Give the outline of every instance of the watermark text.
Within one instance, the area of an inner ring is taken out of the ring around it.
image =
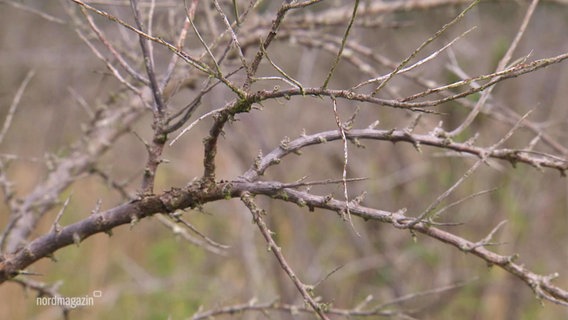
[[[58,306],[67,308],[74,309],[78,307],[93,306],[96,298],[102,297],[102,293],[99,289],[95,291],[93,291],[92,295],[66,297],[62,296],[46,297],[36,297],[36,305],[41,306]]]

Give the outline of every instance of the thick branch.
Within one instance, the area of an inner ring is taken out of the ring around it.
[[[214,192],[207,194],[202,193],[196,186],[192,185],[183,190],[173,189],[158,196],[149,196],[129,202],[103,212],[95,213],[80,221],[70,225],[52,230],[48,233],[35,239],[24,247],[9,255],[5,255],[0,261],[0,284],[18,274],[27,267],[39,259],[52,256],[58,250],[74,243],[78,245],[85,239],[95,234],[103,232],[109,233],[112,229],[118,226],[136,222],[142,219],[157,213],[168,213],[180,209],[194,207],[201,203],[219,200],[222,196],[222,192]]]
[[[39,259],[53,255],[57,250],[74,243],[78,244],[85,239],[97,233],[109,231],[118,226],[134,222],[157,213],[168,213],[179,209],[190,208],[209,202],[240,196],[246,192],[255,195],[263,195],[293,203],[312,209],[321,208],[335,213],[346,209],[348,204],[328,196],[321,196],[286,188],[284,184],[277,182],[253,182],[236,181],[216,185],[216,188],[204,190],[198,182],[183,189],[173,189],[158,196],[150,196],[124,204],[101,213],[96,213],[81,221],[51,232],[34,240],[25,247],[0,261],[0,284],[17,275],[28,266]],[[533,273],[521,265],[514,262],[514,257],[496,254],[473,242],[420,221],[408,228],[415,231],[479,257],[491,265],[495,265],[520,279],[531,287],[538,297],[555,303],[568,305],[568,292],[551,284],[552,276],[544,276]],[[353,203],[349,205],[351,214],[367,220],[374,220],[400,227],[408,226],[413,219],[404,215],[404,211],[392,212],[362,206]]]

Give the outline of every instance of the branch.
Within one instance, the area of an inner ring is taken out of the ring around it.
[[[59,195],[81,175],[90,170],[96,162],[110,147],[115,140],[128,131],[130,125],[140,117],[145,108],[127,105],[122,108],[99,110],[81,139],[70,147],[69,155],[63,158],[58,159],[53,168],[47,175],[42,182],[37,184],[31,192],[23,199],[16,212],[12,212],[6,228],[2,233],[5,238],[5,253],[13,252],[23,244],[45,213],[57,204]]]
[[[353,12],[346,30],[341,42],[341,45],[333,63],[330,69],[322,87],[324,89],[328,87],[329,82],[331,79],[335,70],[338,65],[347,42],[347,39],[356,17],[359,4],[359,0],[355,0],[354,6],[353,8]]]
[[[112,21],[117,23],[134,32],[138,35],[146,39],[162,45],[177,55],[183,60],[192,66],[201,71],[209,75],[213,75],[215,73],[204,64],[198,61],[187,54],[180,49],[166,41],[160,38],[154,37],[136,28],[116,17],[104,11],[95,8],[79,0],[69,0],[87,9]]]
[[[157,213],[170,213],[180,209],[193,208],[209,202],[235,197],[251,195],[264,195],[274,199],[278,199],[297,204],[303,207],[324,209],[330,212],[339,212],[346,209],[347,203],[328,196],[315,195],[287,188],[280,182],[255,182],[235,181],[218,184],[214,189],[204,189],[199,182],[182,189],[173,189],[160,195],[147,196],[121,205],[103,212],[96,212],[79,222],[54,230],[34,240],[13,254],[0,258],[0,284],[16,276],[29,265],[42,258],[52,256],[57,250],[75,243],[79,243],[96,233],[107,232],[118,226],[135,222]],[[568,305],[568,292],[552,284],[551,281],[559,275],[556,274],[545,276],[534,273],[523,266],[514,262],[517,257],[499,255],[478,245],[479,242],[473,242],[420,221],[410,227],[409,223],[414,219],[404,215],[404,210],[393,212],[370,208],[352,202],[349,209],[352,214],[366,220],[374,220],[421,233],[465,252],[471,253],[492,265],[497,266],[520,279],[532,288],[539,299],[544,299],[557,304]]]
[[[504,56],[500,60],[497,67],[496,72],[499,72],[505,69],[518,45],[537,6],[540,0],[533,0],[529,7],[518,32]],[[463,132],[472,123],[486,103],[492,92],[494,87],[488,87],[481,95],[475,106],[467,117],[459,126],[448,134],[452,137],[456,136]]]
[[[369,128],[365,129],[353,129],[345,132],[347,139],[363,139],[410,143],[416,146],[426,145],[468,154],[474,155],[480,158],[484,157],[500,159],[507,161],[514,165],[518,163],[524,163],[539,168],[544,167],[556,169],[563,175],[568,169],[568,159],[558,157],[546,154],[541,154],[535,155],[530,152],[526,152],[522,150],[505,148],[499,149],[489,150],[483,147],[475,146],[467,142],[462,143],[451,140],[442,133],[422,134],[418,134],[410,133],[406,130],[379,130]],[[340,140],[342,136],[341,132],[337,130],[333,130],[300,137],[288,142],[286,148],[277,148],[257,161],[254,165],[240,177],[246,181],[255,181],[272,165],[279,164],[282,158],[292,153],[296,153],[301,149],[308,146],[325,143],[331,141]]]
[[[260,48],[257,52],[251,64],[249,69],[247,82],[245,82],[244,88],[246,92],[246,90],[250,85],[253,77],[256,73],[264,55],[263,51],[267,50],[270,45],[275,38],[282,23],[285,16],[289,10],[299,8],[303,8],[320,2],[323,0],[311,0],[298,3],[292,4],[283,3],[277,13],[275,18],[272,23],[272,26],[268,34],[260,44]]]
[[[312,297],[309,291],[311,289],[301,281],[289,265],[284,256],[280,247],[276,243],[272,237],[272,233],[268,228],[262,217],[265,213],[264,210],[259,209],[250,193],[244,192],[241,196],[241,201],[245,204],[252,214],[254,223],[258,226],[265,240],[268,244],[269,249],[275,256],[281,267],[289,277],[301,294],[304,299],[317,314],[322,319],[329,319],[325,313],[324,307],[315,301]]]
[[[485,261],[491,266],[496,266],[517,277],[533,289],[537,298],[546,300],[556,304],[568,306],[568,292],[554,285],[550,282],[559,276],[555,273],[543,276],[532,272],[520,264],[514,263],[518,256],[503,256],[488,250],[483,246],[478,246],[479,242],[473,242],[453,234],[432,226],[428,223],[420,222],[412,226],[408,224],[415,220],[404,215],[404,210],[392,212],[375,209],[354,204],[350,206],[350,210],[353,215],[358,216],[366,221],[373,220],[390,224],[396,227],[402,227],[428,236],[439,241],[450,245],[464,252],[471,253]],[[231,185],[234,191],[245,190],[253,194],[261,194],[273,198],[291,202],[303,207],[324,209],[330,212],[339,212],[346,209],[347,205],[344,201],[336,200],[328,196],[320,196],[286,188],[281,188],[281,184],[277,182],[257,182],[253,183],[241,182],[235,182]],[[497,228],[490,232],[491,237]]]
[[[219,137],[222,133],[226,123],[233,118],[236,114],[241,113],[250,112],[252,104],[258,102],[258,97],[253,95],[249,96],[247,95],[229,104],[220,111],[215,114],[215,120],[209,132],[209,136],[204,139],[204,173],[201,181],[206,185],[214,184],[216,171],[215,160],[217,152],[217,142]]]

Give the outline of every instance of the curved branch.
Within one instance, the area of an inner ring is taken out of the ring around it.
[[[378,130],[369,128],[367,129],[355,129],[345,132],[347,139],[363,139],[410,143],[417,147],[422,145],[426,145],[468,154],[474,155],[480,158],[485,157],[499,159],[507,161],[514,165],[517,163],[524,163],[538,168],[545,167],[559,170],[563,176],[568,168],[568,159],[558,157],[546,154],[535,154],[534,152],[515,149],[509,149],[505,148],[490,150],[486,148],[475,146],[468,142],[456,142],[444,135],[444,132],[437,132],[430,134],[414,134],[406,130]],[[332,130],[304,136],[288,142],[285,148],[279,147],[260,159],[248,170],[240,177],[247,181],[255,181],[271,166],[279,163],[282,158],[291,153],[295,153],[299,150],[310,145],[321,144],[330,141],[339,140],[343,137],[339,130]]]

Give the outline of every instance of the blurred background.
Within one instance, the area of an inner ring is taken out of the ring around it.
[[[112,237],[102,234],[56,252],[57,263],[44,258],[29,269],[42,275],[33,279],[49,283],[61,282],[59,289],[64,296],[86,296],[99,289],[102,293],[93,306],[72,311],[72,318],[88,319],[115,318],[158,319],[189,319],[195,312],[254,301],[302,304],[301,297],[274,259],[239,199],[207,204],[202,211],[186,211],[183,216],[211,239],[230,246],[226,256],[212,254],[181,239],[153,218],[115,229]],[[269,225],[292,267],[305,283],[318,284],[316,294],[337,308],[352,308],[372,297],[367,307],[382,305],[404,296],[458,284],[456,288],[391,304],[384,310],[404,312],[418,319],[560,319],[568,317],[568,309],[547,302],[541,303],[524,283],[497,268],[491,268],[477,258],[433,240],[375,222],[354,219],[354,228],[332,212],[308,209],[260,197],[257,202],[268,212]],[[15,184],[18,196],[24,197],[46,174],[46,158],[64,157],[73,143],[81,138],[83,125],[90,117],[77,100],[79,96],[91,107],[109,103],[119,85],[76,33],[65,10],[76,10],[66,1],[17,1],[50,17],[0,2],[0,118],[3,122],[16,91],[30,69],[35,72],[0,150],[1,157],[18,156],[5,173]],[[568,182],[557,171],[495,161],[481,168],[451,195],[444,206],[480,191],[497,188],[490,193],[470,199],[443,214],[441,221],[464,223],[447,230],[474,242],[484,238],[502,219],[509,222],[496,234],[494,251],[502,255],[520,254],[519,262],[539,274],[561,273],[555,284],[568,289]],[[362,140],[363,149],[350,144],[348,176],[369,178],[348,186],[352,197],[367,191],[363,205],[391,211],[407,208],[410,216],[421,212],[470,168],[478,159],[447,154],[442,150],[423,146],[421,154],[410,144]],[[218,179],[232,180],[249,168],[261,150],[266,155],[284,139],[337,128],[329,99],[297,97],[264,102],[262,109],[241,115],[225,129],[218,156]],[[514,37],[529,5],[526,1],[483,1],[417,58],[423,58],[472,27],[477,27],[448,51],[413,72],[415,76],[445,84],[459,79],[449,66],[457,65],[469,76],[493,72]],[[567,149],[568,66],[565,62],[497,85],[488,103],[496,110],[511,110],[520,115],[534,109],[530,119]],[[463,4],[379,13],[375,27],[354,26],[350,39],[397,64],[464,8]],[[568,6],[560,1],[541,1],[513,59],[530,56],[529,61],[568,52]],[[284,37],[269,48],[270,58],[306,87],[320,87],[335,56],[312,41],[307,37]],[[146,152],[139,138],[151,139],[151,115],[146,115],[98,161],[98,166],[134,194],[139,188]],[[306,176],[311,180],[341,178],[344,160],[341,141],[311,147],[268,170],[264,178],[292,182]],[[212,122],[208,118],[165,151],[166,162],[158,171],[156,192],[187,184],[202,173],[202,142]],[[101,201],[103,211],[124,201],[120,194],[98,176],[86,176],[76,181],[60,198],[72,197],[61,222],[64,226],[84,218]],[[0,319],[60,319],[60,309],[35,305],[35,292],[23,290],[19,284],[7,282],[0,287]],[[338,102],[342,119],[347,119],[359,108],[354,127],[364,128],[379,119],[379,129],[404,128],[412,121],[412,113],[342,100]],[[415,131],[429,133],[441,120],[448,131],[460,124],[470,110],[457,103],[448,103],[435,108],[442,113],[423,115]],[[165,1],[156,6],[155,31],[166,39],[183,24],[183,2]],[[479,132],[478,145],[486,146],[496,143],[511,126],[482,114],[462,137],[463,141]],[[371,77],[344,60],[330,83],[330,88],[349,88]],[[396,99],[421,91],[414,80],[397,76],[379,96]],[[199,115],[220,107],[233,98],[231,91],[219,87],[204,97]],[[104,19],[95,17],[112,40],[135,43],[139,39]],[[237,319],[310,319],[304,316],[275,312],[269,315],[253,312],[231,316]],[[250,21],[270,21],[280,3],[267,1],[254,12]],[[128,20],[131,8],[119,1],[90,2]],[[536,135],[523,128],[504,144],[511,148],[525,148]],[[351,1],[326,1],[308,10],[313,15],[350,6]],[[182,90],[170,102],[175,109],[185,106],[198,92],[191,88]],[[342,198],[342,186],[314,186],[310,192]],[[164,68],[170,56],[164,49],[155,48],[158,68]],[[34,237],[48,231],[59,207],[43,221]],[[346,22],[323,28],[325,34],[342,36]],[[206,16],[199,11],[195,18],[207,40],[213,39],[205,27]],[[191,32],[186,43],[191,53],[201,48]],[[0,224],[4,227],[10,212],[0,204]],[[255,88],[285,87],[283,83],[259,82]],[[275,75],[268,63],[259,70],[261,75]],[[374,64],[381,75],[393,69]],[[543,152],[555,152],[541,143],[536,148]],[[249,59],[256,51],[256,44],[245,52]],[[294,12],[285,21],[300,17],[303,12]],[[283,23],[283,36],[293,26]]]

